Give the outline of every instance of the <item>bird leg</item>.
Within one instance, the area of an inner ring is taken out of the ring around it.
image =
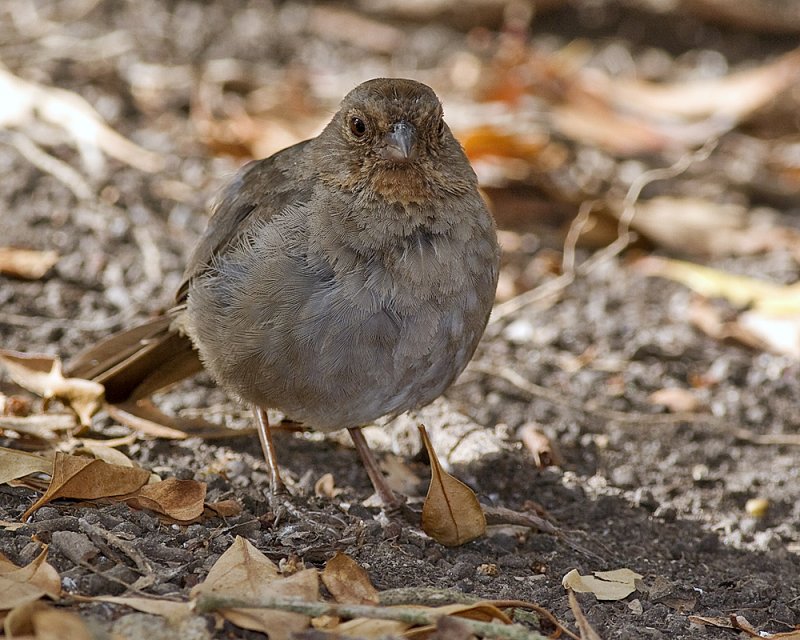
[[[405,501],[391,489],[379,468],[374,455],[367,443],[360,428],[347,428],[372,484],[385,508],[387,513],[400,512]],[[254,407],[258,434],[262,449],[270,474],[270,491],[273,496],[284,496],[289,493],[280,475],[275,447],[271,435],[271,429],[266,411],[259,407]]]
[[[376,458],[367,443],[360,428],[347,428],[352,440],[366,470],[372,484],[382,502],[387,513],[398,512],[402,510],[403,500],[391,489],[379,468]]]
[[[257,429],[262,449],[270,474],[270,491],[273,496],[284,496],[288,494],[287,489],[280,475],[275,447],[271,435],[271,431],[267,412],[263,409],[256,406],[254,409],[257,425]]]

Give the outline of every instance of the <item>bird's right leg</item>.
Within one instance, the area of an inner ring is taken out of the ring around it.
[[[271,430],[267,413],[264,409],[256,406],[254,408],[257,425],[257,429],[262,449],[270,474],[270,493],[274,496],[287,496],[288,492],[280,474],[276,452],[274,443],[271,436]]]

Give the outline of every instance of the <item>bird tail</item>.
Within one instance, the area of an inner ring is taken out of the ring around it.
[[[106,401],[113,404],[142,399],[202,370],[202,366],[189,338],[172,326],[174,317],[170,315],[162,315],[137,326],[114,334],[78,354],[67,366],[66,375],[93,380],[104,385]]]

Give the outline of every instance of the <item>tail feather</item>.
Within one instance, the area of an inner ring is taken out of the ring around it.
[[[165,314],[141,325],[116,333],[77,355],[67,366],[67,375],[96,381],[104,385],[108,403],[116,403],[143,398],[202,370],[202,365],[189,339],[171,327],[174,317]]]

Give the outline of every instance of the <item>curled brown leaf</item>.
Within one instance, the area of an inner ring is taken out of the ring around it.
[[[423,507],[421,519],[423,530],[435,540],[446,546],[459,546],[484,535],[486,524],[484,513],[474,492],[466,485],[442,469],[424,426],[419,424],[420,434],[429,456],[432,474],[430,485]]]

